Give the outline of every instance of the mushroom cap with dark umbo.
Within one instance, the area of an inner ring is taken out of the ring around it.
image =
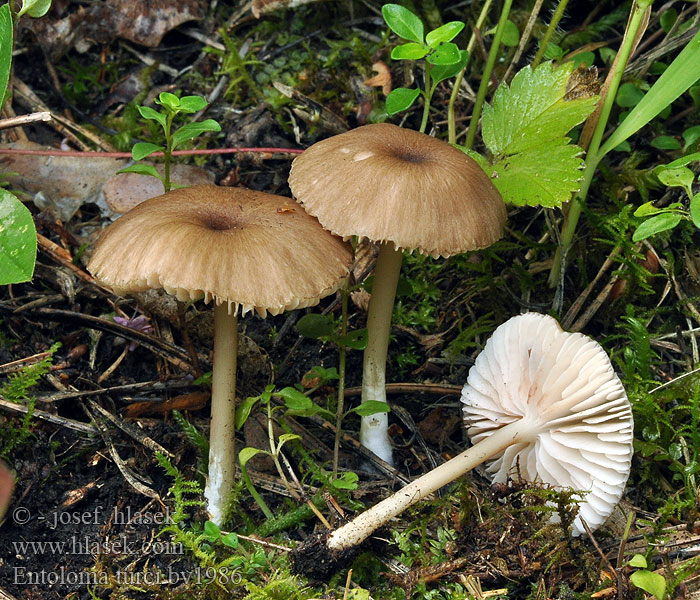
[[[326,229],[346,238],[354,235],[376,242],[392,242],[397,249],[414,250],[433,256],[446,256],[490,246],[501,237],[506,217],[504,203],[498,191],[477,163],[463,152],[429,135],[383,123],[363,126],[316,143],[293,161],[289,181],[293,194],[309,213],[315,216]]]
[[[288,198],[245,189],[202,185],[175,190],[145,201],[120,218],[103,233],[87,268],[101,282],[121,294],[160,287],[184,301],[201,299],[229,304],[229,311],[246,313],[254,310],[263,316],[268,312],[276,316],[286,310],[310,306],[337,289],[348,272],[352,259],[351,247],[339,238],[328,234],[315,219]]]

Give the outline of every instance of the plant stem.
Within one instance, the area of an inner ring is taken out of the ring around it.
[[[562,258],[565,259],[572,242],[578,221],[596,168],[602,157],[599,151],[602,140],[624,71],[638,36],[639,31],[644,19],[645,13],[651,4],[652,0],[644,0],[636,2],[610,78],[610,83],[603,101],[602,106],[595,129],[590,141],[585,163],[584,178],[580,189],[573,202],[569,202],[569,210],[564,220],[561,236],[560,245],[555,254],[549,278],[549,287],[556,287],[562,274]]]
[[[332,533],[327,540],[328,549],[333,552],[339,552],[355,546],[363,541],[377,529],[407,508],[451,482],[481,463],[514,444],[527,441],[539,430],[536,423],[529,419],[524,418],[500,428],[477,444],[410,483],[393,495],[375,505]]]
[[[466,49],[468,54],[467,60],[464,67],[456,77],[451,94],[448,106],[448,142],[452,144],[456,143],[456,124],[454,110],[455,105],[458,95],[459,89],[468,65],[476,40],[476,33],[473,31]],[[486,0],[483,5],[480,13],[475,25],[476,29],[481,29],[491,6],[492,0]]]
[[[344,413],[345,379],[347,346],[343,343],[339,344],[338,390],[336,416],[336,426],[333,455],[333,478],[337,477],[340,445],[340,440],[342,433],[342,424]],[[348,275],[341,290],[341,338],[347,334],[348,308],[348,304],[350,280],[350,275]]]
[[[420,133],[424,133],[427,127],[430,105],[433,91],[431,88],[431,76],[430,78],[431,65],[426,62],[425,75],[425,90],[423,94],[424,96],[424,106],[421,124],[419,130]]]
[[[569,0],[560,0],[556,10],[552,17],[544,36],[542,39],[534,60],[531,66],[533,70],[539,65],[546,51],[546,49],[559,22],[563,16],[565,10]]]
[[[491,47],[489,53],[478,91],[465,144],[468,149],[472,148],[476,134],[478,124],[488,88],[492,72],[499,52],[501,39],[509,14],[512,3],[512,0],[505,0]]]
[[[380,246],[375,272],[367,318],[368,342],[364,353],[362,402],[374,400],[386,403],[385,376],[391,321],[395,296],[403,257],[403,253],[395,248],[392,242],[382,242]],[[388,436],[388,415],[383,412],[361,418],[360,443],[392,465],[391,445]]]
[[[264,500],[260,495],[250,479],[245,465],[241,465],[241,472],[243,480],[249,492],[265,516],[269,521],[274,520],[274,515]]]
[[[170,168],[172,157],[173,148],[172,145],[173,144],[171,131],[172,127],[172,123],[175,116],[174,112],[168,110],[167,113],[165,130],[166,148],[163,154],[164,158],[164,174],[163,178],[164,192],[167,193],[171,190],[170,173]]]
[[[213,522],[219,526],[223,523],[225,500],[235,481],[236,462],[235,445],[235,400],[238,336],[237,325],[237,312],[229,314],[227,302],[214,306],[214,361],[212,373],[212,399],[210,429],[210,445],[208,475],[205,493],[208,504],[207,508]]]

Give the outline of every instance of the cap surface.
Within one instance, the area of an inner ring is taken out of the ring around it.
[[[475,361],[462,392],[463,409],[469,435],[474,445],[504,425],[524,418],[535,420],[537,424],[530,441],[512,445],[489,463],[487,469],[495,482],[505,482],[509,478],[543,482],[554,486],[569,487],[583,492],[578,515],[574,522],[574,535],[585,532],[581,520],[593,530],[604,522],[621,498],[630,470],[633,447],[633,419],[630,403],[607,355],[600,345],[583,334],[564,332],[553,317],[529,312],[511,319],[497,328]]]
[[[376,242],[392,241],[397,248],[417,251],[435,256],[445,256],[489,246],[501,237],[506,217],[505,206],[499,193],[488,177],[473,159],[445,142],[424,134],[383,123],[363,126],[316,143],[293,161],[289,181],[293,194],[309,213],[315,216],[324,227],[344,238],[355,235]]]
[[[218,304],[229,303],[229,311],[236,312],[240,306],[242,314],[254,309],[260,314],[278,314],[286,310],[313,305],[340,286],[351,265],[352,253],[350,246],[323,229],[316,220],[290,199],[251,190],[203,185],[175,190],[143,202],[113,223],[101,236],[87,269],[102,283],[122,294],[154,288],[163,288],[181,300],[212,299]]]

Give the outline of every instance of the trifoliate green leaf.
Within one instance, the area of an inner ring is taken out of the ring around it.
[[[510,86],[502,85],[495,92],[492,106],[485,106],[482,122],[483,139],[490,151],[497,155],[512,154],[547,143],[551,140],[565,136],[572,128],[586,119],[597,103],[599,97],[593,96],[569,100],[565,98],[567,91],[567,84],[573,68],[572,63],[566,63],[557,69],[553,68],[551,63],[544,63],[534,70],[527,66],[515,75]]]
[[[520,205],[555,207],[570,199],[572,192],[577,191],[582,177],[580,169],[582,162],[580,157],[582,150],[577,146],[569,144],[567,138],[560,137],[511,156],[505,157],[490,165],[485,170],[501,194],[505,202]]]

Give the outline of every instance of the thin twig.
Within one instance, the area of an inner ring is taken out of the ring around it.
[[[91,425],[70,419],[58,416],[35,408],[32,412],[32,417],[36,418],[83,433],[91,434],[95,434],[99,433],[98,429]],[[19,414],[27,414],[28,410],[26,406],[9,401],[0,396],[0,408]]]
[[[46,111],[42,111],[16,117],[7,118],[0,120],[0,129],[10,128],[20,126],[39,121],[50,121],[52,117],[50,112]]]

